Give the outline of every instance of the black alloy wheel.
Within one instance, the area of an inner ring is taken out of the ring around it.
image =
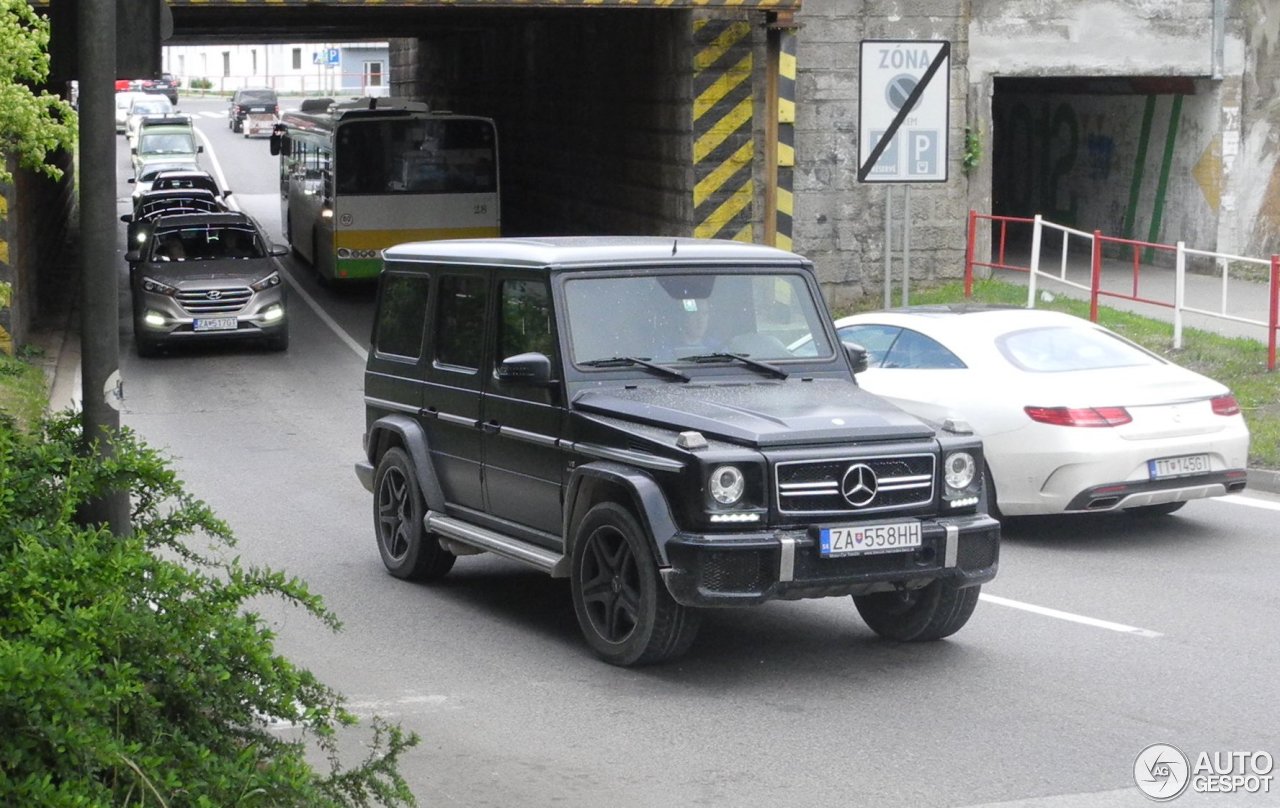
[[[648,538],[633,515],[617,503],[605,502],[592,508],[580,523],[572,554],[571,590],[576,614],[585,638],[596,654],[609,663],[622,666],[650,664],[674,658],[686,652],[696,636],[700,615],[696,610],[680,605],[673,599],[660,579]]]
[[[377,467],[374,482],[374,522],[379,551],[385,566],[393,576],[411,580],[433,580],[442,577],[452,568],[456,557],[441,546],[435,535],[427,532],[423,524],[425,505],[408,456],[401,448],[391,448],[384,454]]]

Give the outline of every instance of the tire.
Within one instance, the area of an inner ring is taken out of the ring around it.
[[[924,588],[910,591],[881,593],[852,597],[862,618],[875,633],[886,639],[902,642],[919,642],[939,640],[953,634],[965,625],[975,609],[980,593],[980,586],[958,588],[946,580],[936,580]]]
[[[154,358],[160,354],[160,346],[156,341],[143,337],[135,336],[135,351],[138,356],[142,358]]]
[[[289,346],[289,333],[287,330],[283,332],[267,339],[267,349],[274,352],[283,352],[287,350]]]
[[[1126,513],[1132,516],[1141,518],[1165,516],[1173,513],[1181,509],[1187,503],[1184,501],[1179,501],[1154,505],[1134,507],[1123,509]]]
[[[634,666],[658,663],[684,655],[695,639],[701,618],[699,611],[677,604],[661,581],[647,535],[630,511],[616,503],[606,502],[593,506],[578,526],[571,559],[571,595],[580,627],[589,646],[603,661],[620,666]]]
[[[408,580],[428,581],[442,578],[453,567],[456,557],[440,545],[435,535],[427,532],[423,524],[425,505],[408,455],[399,447],[389,449],[380,459],[375,473],[373,513],[376,539],[383,563],[392,576]]]

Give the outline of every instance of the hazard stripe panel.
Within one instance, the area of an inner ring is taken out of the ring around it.
[[[784,30],[780,32],[778,90],[778,127],[775,232],[774,246],[789,250],[793,249],[793,231],[794,209],[793,184],[795,160],[795,145],[796,51],[796,38],[794,30]]]
[[[752,241],[752,213],[755,191],[753,179],[754,144],[753,129],[754,97],[752,83],[751,24],[743,20],[709,19],[694,21],[695,58],[693,117],[694,209],[694,235],[702,237]]]

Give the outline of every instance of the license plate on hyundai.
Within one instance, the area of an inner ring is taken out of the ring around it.
[[[1153,480],[1184,476],[1209,472],[1211,468],[1208,453],[1157,459],[1148,461],[1149,473],[1149,478]]]
[[[235,330],[238,324],[236,318],[202,318],[200,319],[195,319],[193,325],[193,330],[198,331],[212,331]]]
[[[922,546],[922,533],[920,523],[915,521],[826,528],[820,530],[820,556],[825,557],[839,557],[911,551]]]

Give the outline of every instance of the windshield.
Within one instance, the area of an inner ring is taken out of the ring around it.
[[[488,121],[469,119],[441,120],[412,119],[345,121],[337,131],[334,160],[338,193],[354,194],[421,193],[491,193],[498,187],[494,129]]]
[[[157,233],[153,243],[151,260],[157,262],[190,261],[261,258],[266,255],[265,246],[252,227],[233,224],[201,224]]]
[[[1117,336],[1094,328],[1051,327],[1031,329],[1009,333],[997,339],[997,345],[1002,354],[1017,367],[1032,372],[1057,372],[1154,365],[1163,364],[1162,360]]]
[[[182,132],[178,133],[152,134],[143,134],[139,141],[138,150],[140,154],[182,154],[195,152],[194,139],[190,133]]]
[[[787,273],[736,273],[726,269],[688,274],[572,278],[565,283],[565,301],[573,358],[577,365],[625,357],[669,363],[693,363],[714,360],[714,354],[732,353],[768,362],[800,358],[829,358],[834,354],[804,275]],[[803,353],[787,348],[797,344],[804,345]]]

